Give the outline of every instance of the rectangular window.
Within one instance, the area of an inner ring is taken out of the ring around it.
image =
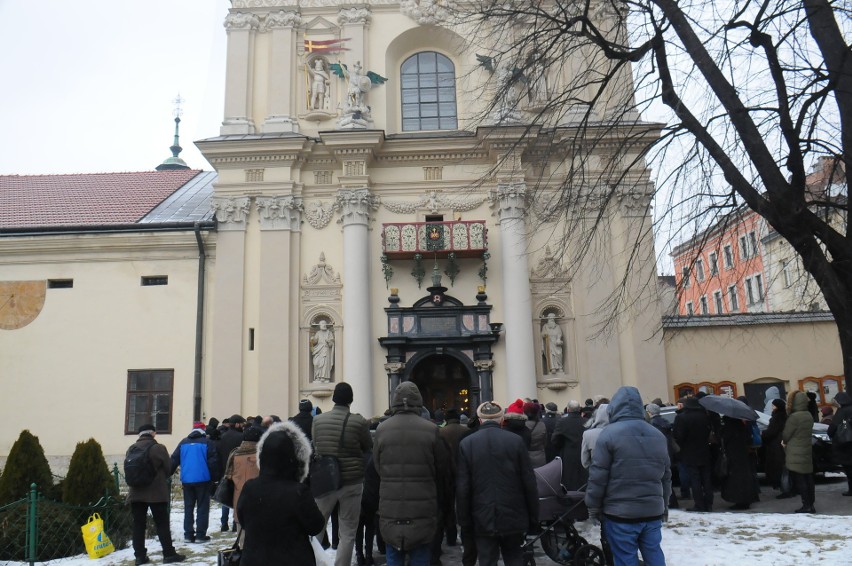
[[[151,286],[168,285],[168,276],[142,276],[141,281],[141,286]]]
[[[714,276],[718,274],[718,258],[716,252],[712,252],[709,254],[710,272],[710,276]]]
[[[714,299],[716,314],[723,314],[724,310],[723,304],[722,291],[714,291]]]
[[[707,297],[705,296],[701,296],[700,299],[701,315],[705,315],[709,314]]]
[[[699,259],[695,263],[696,269],[696,277],[698,281],[704,281],[705,277],[703,262],[703,260]]]
[[[690,272],[688,267],[683,267],[682,270],[682,286],[685,288],[690,286]]]
[[[691,301],[686,303],[686,305],[687,315],[692,316],[694,313],[693,303]]]
[[[48,279],[48,288],[52,289],[69,288],[73,288],[73,279]]]
[[[253,328],[249,328],[248,343],[248,350],[252,352],[255,348],[255,329]]]
[[[754,280],[756,289],[756,295],[759,302],[763,302],[764,297],[762,279],[762,275],[757,274],[754,276]]]
[[[174,369],[157,369],[155,370],[128,370],[126,408],[125,434],[136,434],[140,425],[149,423],[155,425],[157,433],[172,433],[172,424],[171,420],[172,410]]]
[[[751,257],[758,255],[758,243],[756,238],[756,234],[753,230],[748,233],[749,241],[749,249]]]
[[[784,287],[789,288],[792,284],[792,276],[791,271],[790,260],[786,260],[781,262],[781,271],[782,271]]]
[[[739,310],[738,298],[737,289],[736,285],[730,285],[728,289],[729,300],[731,312],[738,312]]]
[[[740,236],[739,240],[740,246],[740,255],[741,259],[749,259],[748,241],[746,235]]]
[[[724,246],[723,252],[724,254],[724,264],[727,269],[731,269],[733,266],[733,255],[732,248],[730,244]]]

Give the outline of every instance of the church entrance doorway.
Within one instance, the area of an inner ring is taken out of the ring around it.
[[[425,357],[416,364],[411,371],[409,379],[417,385],[423,397],[424,406],[429,409],[433,416],[436,410],[444,411],[449,408],[455,408],[470,415],[471,394],[470,396],[471,376],[469,370],[462,361],[452,356],[444,354],[434,354]]]

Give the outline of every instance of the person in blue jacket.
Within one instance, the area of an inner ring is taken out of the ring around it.
[[[172,474],[179,467],[185,506],[184,515],[184,535],[187,542],[205,542],[212,539],[207,535],[211,490],[213,483],[220,479],[221,473],[215,444],[206,436],[204,422],[195,422],[191,433],[178,444],[171,456],[171,468]],[[197,507],[197,517],[194,515]]]

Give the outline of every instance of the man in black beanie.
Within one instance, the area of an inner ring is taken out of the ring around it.
[[[305,434],[310,442],[312,439],[312,432],[313,416],[312,414],[313,406],[310,400],[306,399],[302,399],[299,403],[299,409],[297,414],[289,418],[289,420],[298,426]]]
[[[338,460],[342,477],[342,485],[340,489],[317,495],[316,502],[326,521],[335,507],[339,503],[339,526],[340,538],[335,560],[335,566],[350,566],[360,512],[362,489],[365,474],[364,465],[364,453],[372,450],[372,443],[368,422],[362,415],[351,413],[349,407],[353,400],[353,391],[349,383],[341,382],[336,385],[332,398],[335,406],[330,410],[314,417],[312,427],[312,437],[315,450],[318,456],[334,456]]]

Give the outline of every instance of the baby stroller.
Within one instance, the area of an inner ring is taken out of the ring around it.
[[[525,541],[525,566],[534,566],[535,562],[532,553],[534,543],[539,539],[546,555],[555,562],[563,565],[586,566],[606,566],[611,563],[601,548],[591,544],[575,529],[574,522],[588,519],[588,511],[584,502],[585,495],[584,491],[566,491],[561,483],[562,471],[562,458],[556,457],[553,461],[534,470],[536,477],[539,500],[539,520],[542,531],[536,536]]]

